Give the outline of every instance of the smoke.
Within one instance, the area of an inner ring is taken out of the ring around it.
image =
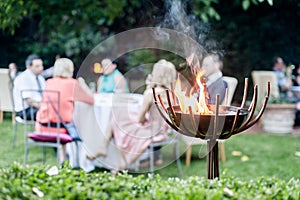
[[[178,0],[173,1],[171,0],[166,0],[165,6],[167,11],[164,17],[163,21],[156,25],[157,29],[155,36],[158,40],[162,40],[167,41],[171,38],[168,33],[162,28],[170,29],[174,30],[189,37],[182,37],[178,40],[168,42],[175,46],[175,49],[178,45],[183,48],[184,54],[186,58],[193,58],[193,61],[190,63],[199,63],[202,59],[204,55],[207,51],[216,50],[217,44],[215,41],[208,37],[210,30],[210,25],[197,19],[195,15],[191,14],[187,14],[186,9],[187,5]],[[191,43],[191,39],[195,41],[195,43]]]
[[[169,8],[162,23],[157,26],[161,27],[168,28],[178,31],[187,35],[194,39],[196,39],[196,35],[194,26],[192,25],[191,24],[189,18],[186,13],[185,10],[184,6],[182,5],[181,1],[166,1],[166,8]]]

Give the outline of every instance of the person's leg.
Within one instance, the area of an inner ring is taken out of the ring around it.
[[[25,110],[26,115],[26,119],[29,120],[33,120],[31,119],[35,120],[36,118],[36,116],[38,109],[33,107],[30,107]]]
[[[60,153],[60,162],[61,164],[65,163],[63,162],[67,160],[66,153],[66,145],[64,145],[66,144],[62,145],[61,150],[59,153]]]
[[[24,116],[24,112],[26,113],[26,109],[25,111],[21,111],[17,112],[16,115],[17,116],[18,116],[23,119],[26,118]],[[27,109],[28,109],[28,108],[27,107]]]
[[[163,161],[161,152],[160,148],[161,150],[161,146],[157,146],[159,147],[154,147],[154,161],[155,165],[159,165],[163,164]]]

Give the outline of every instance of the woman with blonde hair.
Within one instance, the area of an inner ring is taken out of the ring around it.
[[[161,60],[153,65],[153,69],[151,74],[146,81],[147,87],[143,95],[143,101],[141,109],[137,111],[137,110],[124,109],[124,107],[115,107],[112,113],[111,127],[114,140],[116,146],[121,152],[125,162],[117,160],[115,166],[119,165],[116,170],[120,170],[125,168],[136,161],[148,148],[151,142],[158,142],[166,140],[168,137],[167,132],[168,126],[162,119],[157,110],[153,104],[153,100],[152,87],[155,87],[157,92],[165,92],[165,89],[170,87],[171,83],[175,82],[176,76],[176,71],[175,67],[172,63],[165,60]],[[162,160],[160,156],[159,149],[155,149],[154,157],[156,165],[162,165]],[[93,156],[89,156],[88,159],[94,159],[101,154]],[[106,157],[114,157],[108,153]],[[126,163],[127,166],[125,166],[121,163]]]
[[[60,94],[60,112],[61,120],[66,123],[71,122],[73,114],[74,108],[74,102],[79,101],[90,104],[94,104],[94,99],[92,95],[85,90],[81,85],[83,82],[83,80],[77,80],[72,78],[74,69],[74,64],[70,59],[66,58],[61,58],[56,61],[54,65],[53,78],[48,79],[46,82],[45,90],[54,91],[58,91]],[[46,102],[50,100],[53,102],[57,102],[57,97],[49,92],[49,93],[44,92],[43,95],[41,105],[37,115],[36,121],[37,121],[36,127],[37,131],[49,131],[48,127],[45,126],[48,122],[53,123],[57,122],[57,113],[53,108],[49,108],[46,103],[42,101]],[[63,145],[62,157],[60,156],[62,163],[66,158],[65,149],[65,145]],[[66,129],[62,127],[60,133],[67,134]],[[53,128],[52,132],[57,132],[57,128]]]

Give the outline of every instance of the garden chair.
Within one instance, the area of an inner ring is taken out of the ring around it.
[[[145,158],[149,158],[150,163],[149,166],[149,171],[152,177],[153,177],[155,168],[155,162],[154,153],[156,148],[159,147],[162,155],[165,147],[166,149],[168,145],[173,145],[173,157],[175,158],[178,170],[178,173],[181,178],[183,176],[182,172],[180,159],[179,144],[179,136],[180,134],[175,131],[171,129],[167,129],[168,138],[166,140],[158,142],[153,141],[154,134],[157,134],[156,131],[151,130],[153,134],[151,138],[151,142],[148,148],[148,151],[141,156],[132,166],[129,166],[129,168],[134,168],[135,171],[138,171],[141,163]],[[164,121],[159,114],[155,107],[154,108],[152,104],[153,109],[150,110],[152,110],[150,115],[152,116],[157,115],[159,116],[154,124],[155,123],[159,123],[161,128],[163,125]]]
[[[266,93],[267,83],[270,82],[270,96],[268,102],[268,104],[260,121],[262,128],[265,132],[271,133],[284,134],[293,132],[294,128],[296,113],[296,103],[290,102],[285,102],[285,100],[281,101],[279,89],[276,75],[274,71],[252,71],[251,76],[252,74],[253,84],[257,84],[259,89],[258,92],[258,107],[262,106]]]
[[[8,69],[0,69],[0,78],[1,82],[0,87],[0,123],[2,122],[3,118],[3,112],[13,112],[13,106],[10,97],[10,90],[9,85],[8,83],[10,82],[9,73]]]
[[[128,165],[128,169],[133,169],[134,171],[138,171],[140,170],[140,166],[143,160],[148,159],[149,159],[149,172],[153,178],[155,167],[154,152],[156,147],[161,147],[161,151],[163,151],[164,147],[165,146],[169,145],[173,145],[173,155],[175,158],[178,170],[179,176],[181,177],[183,176],[182,171],[180,159],[179,145],[179,141],[178,136],[180,134],[172,130],[169,130],[168,135],[169,138],[167,140],[160,142],[151,142],[151,143],[148,148],[148,151],[143,154],[135,163],[129,166]]]
[[[152,141],[149,147],[150,155],[150,172],[153,177],[155,167],[154,152],[156,147],[162,147],[163,150],[163,146],[170,145],[174,145],[173,148],[173,154],[174,154],[178,170],[179,176],[181,177],[183,176],[181,166],[179,148],[179,144],[178,135],[180,134],[172,130],[169,130],[168,133],[168,138],[166,141],[158,142],[154,142]]]
[[[228,87],[226,96],[222,103],[222,105],[230,105],[232,101],[238,82],[238,81],[235,77],[223,76],[223,80],[227,83],[227,87]],[[189,166],[190,164],[192,152],[192,145],[206,145],[206,141],[198,138],[193,138],[181,135],[180,138],[184,143],[188,145],[187,147],[186,154],[186,165]],[[225,150],[225,146],[224,142],[226,141],[219,141],[220,143],[220,147],[221,161],[224,163],[226,160]]]
[[[12,144],[12,148],[16,147],[15,146],[17,134],[19,124],[25,126],[25,122],[27,126],[30,126],[30,130],[34,131],[34,123],[36,122],[32,122],[29,120],[26,121],[20,117],[16,115],[15,108],[13,93],[13,80],[10,80],[8,84],[9,86],[10,96],[13,109],[12,114],[12,122],[14,127],[13,132]]]
[[[280,94],[279,93],[279,89],[277,80],[276,75],[274,71],[252,71],[251,74],[253,82],[254,85],[258,85],[259,90],[258,91],[258,102],[257,100],[258,106],[256,107],[260,108],[260,105],[262,105],[266,94],[267,86],[268,82],[270,82],[270,99],[275,99],[279,98]]]
[[[47,95],[52,96],[51,100],[43,99],[42,104],[46,104],[48,111],[53,109],[53,105],[56,109],[57,107],[58,114],[55,114],[56,122],[51,122],[46,123],[41,131],[32,131],[28,129],[28,124],[24,122],[25,130],[25,164],[27,163],[29,150],[29,146],[38,146],[42,147],[43,157],[43,163],[45,163],[46,154],[45,147],[49,147],[56,148],[57,160],[58,164],[60,164],[60,152],[62,145],[67,143],[72,142],[72,138],[67,134],[61,132],[61,128],[62,126],[60,118],[58,115],[60,114],[60,92],[56,91],[44,90],[43,93],[47,92]],[[42,92],[38,90],[24,90],[20,92],[23,97],[24,92]],[[52,118],[49,112],[44,113],[46,118]],[[38,122],[34,122],[34,120],[30,120],[31,123],[40,123]],[[25,102],[23,99],[23,106]]]

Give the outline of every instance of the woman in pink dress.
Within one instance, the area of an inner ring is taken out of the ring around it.
[[[81,77],[79,80],[72,78],[74,69],[74,64],[70,59],[66,58],[61,58],[56,61],[54,65],[53,78],[47,80],[45,90],[49,90],[56,91],[60,92],[60,115],[63,122],[71,122],[73,114],[74,106],[74,101],[79,101],[84,102],[90,104],[94,104],[94,99],[92,94],[88,92],[82,84],[85,83]],[[37,115],[36,131],[49,131],[47,127],[40,124],[46,124],[49,122],[57,122],[57,114],[55,110],[48,107],[43,101],[48,101],[49,97],[53,102],[57,101],[56,96],[50,92],[48,93],[44,92],[40,108]],[[65,145],[63,145],[61,156],[63,162],[66,158]],[[67,134],[65,128],[61,128],[61,133]],[[57,128],[54,128],[50,131],[57,132]]]
[[[125,161],[127,165],[131,164],[143,154],[148,148],[151,142],[159,142],[167,139],[168,126],[160,116],[153,102],[153,95],[152,88],[154,87],[157,93],[161,93],[162,98],[165,99],[165,90],[170,89],[171,83],[174,83],[176,78],[176,70],[173,64],[163,59],[154,64],[152,74],[147,78],[146,83],[147,87],[143,95],[143,103],[139,112],[133,112],[129,109],[119,108],[117,107],[113,109],[112,124],[112,131],[116,146],[122,151]],[[155,164],[162,164],[162,160],[159,153],[159,149],[154,149]]]

